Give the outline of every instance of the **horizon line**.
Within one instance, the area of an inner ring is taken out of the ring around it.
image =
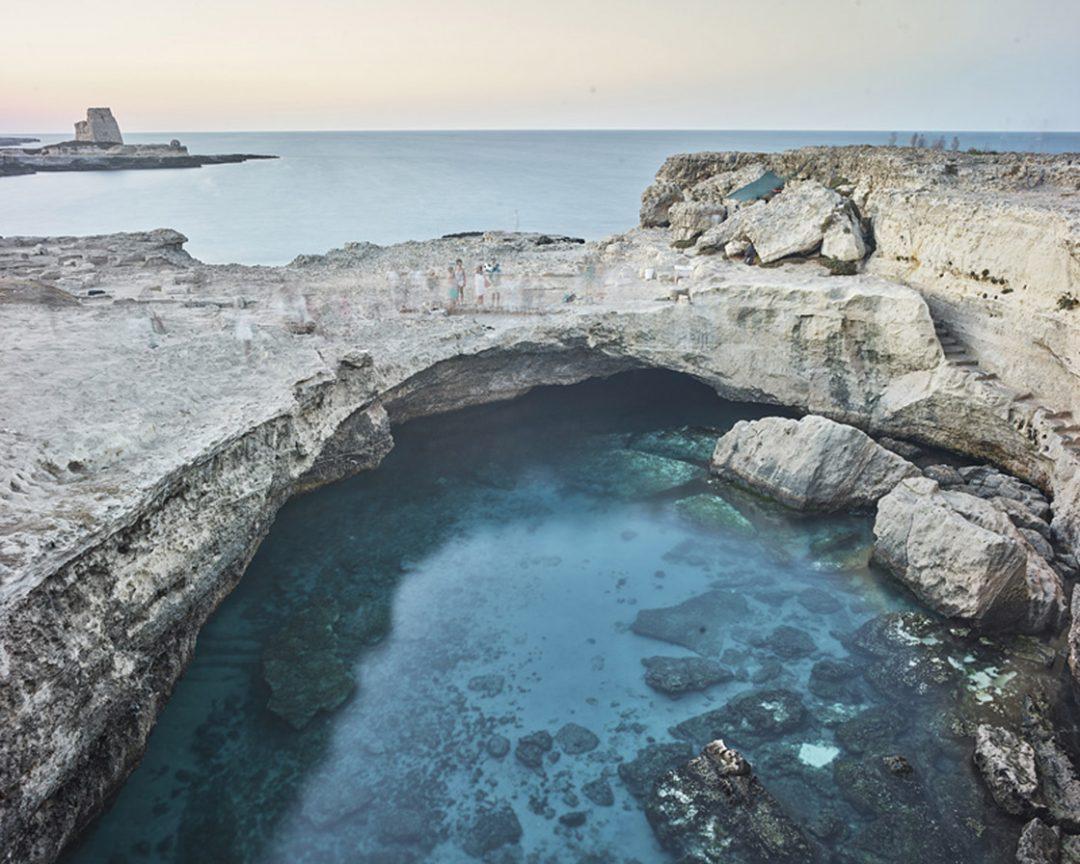
[[[553,133],[576,132],[624,132],[657,133],[668,132],[687,133],[831,133],[906,134],[910,133],[935,134],[1051,135],[1058,134],[1080,134],[1080,129],[1007,130],[1001,129],[968,129],[896,128],[866,129],[842,127],[828,128],[763,127],[759,128],[739,127],[572,127],[464,127],[444,128],[432,127],[291,129],[166,129],[148,130],[134,129],[124,130],[124,134],[164,134],[178,132],[196,134],[268,134],[273,133],[298,134],[397,133],[482,133],[508,132]],[[69,134],[66,130],[2,132],[2,136],[53,135]]]

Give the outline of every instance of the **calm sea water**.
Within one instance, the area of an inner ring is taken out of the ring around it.
[[[193,153],[251,152],[278,155],[280,160],[182,170],[46,174],[0,179],[0,235],[88,234],[165,227],[177,228],[189,237],[188,251],[209,263],[282,264],[301,253],[319,253],[353,240],[386,243],[423,239],[463,230],[515,229],[567,234],[595,239],[635,225],[640,194],[666,156],[680,152],[735,149],[773,151],[814,144],[887,143],[888,132],[619,131],[475,132],[183,133],[127,134],[130,143],[181,139]],[[961,148],[1053,152],[1080,151],[1080,133],[987,133],[959,132]],[[58,141],[70,136],[46,135],[42,141]]]
[[[293,500],[284,508],[243,580],[200,634],[195,657],[151,736],[145,760],[66,864],[326,864],[438,862],[665,862],[634,791],[645,757],[682,742],[681,762],[718,733],[744,752],[791,816],[827,849],[845,850],[849,861],[1011,862],[1020,826],[997,815],[971,770],[970,742],[947,731],[950,716],[966,700],[993,705],[996,683],[1019,675],[983,643],[904,631],[900,646],[883,640],[877,625],[914,606],[866,563],[871,529],[868,517],[805,518],[708,480],[705,463],[719,432],[763,409],[722,402],[696,381],[659,373],[637,373],[604,382],[540,390],[518,401],[414,422],[397,431],[397,446],[379,469]],[[645,684],[644,657],[694,657],[694,648],[730,670],[731,679],[675,699]],[[907,778],[887,773],[881,757],[901,753],[915,767]],[[534,734],[554,736],[550,749],[527,747]]]

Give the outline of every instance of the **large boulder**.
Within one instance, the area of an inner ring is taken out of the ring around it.
[[[858,429],[812,414],[799,420],[775,417],[754,421],[740,421],[718,441],[711,463],[712,473],[775,499],[794,509],[832,511],[870,508],[903,479],[920,475],[919,469],[898,455],[882,447]]]
[[[683,248],[693,245],[706,230],[724,221],[728,212],[724,205],[695,201],[680,201],[671,205],[668,211],[668,219],[672,232],[672,244],[678,248]]]
[[[770,263],[791,255],[819,252],[825,256],[844,261],[859,261],[866,255],[867,248],[853,203],[835,191],[815,181],[791,182],[781,192],[770,199],[751,202],[731,213],[728,219],[707,229],[698,240],[696,250],[701,253],[719,252],[732,242],[745,241],[752,243],[761,263]]]
[[[699,756],[662,778],[646,801],[646,815],[661,845],[685,864],[719,864],[735,860],[805,863],[816,860],[815,851],[800,829],[786,814],[753,773],[750,764],[736,751],[717,740],[707,745]]]
[[[875,540],[873,557],[927,605],[945,616],[962,619],[982,628],[1037,632],[1060,625],[1066,607],[1061,579],[998,505],[961,491],[942,490],[936,482],[926,477],[905,479],[879,501],[874,528]]]
[[[841,261],[860,261],[866,256],[867,248],[859,220],[849,205],[833,215],[825,230],[821,247],[821,254],[826,257]]]

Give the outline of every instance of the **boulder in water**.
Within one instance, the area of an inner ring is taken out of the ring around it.
[[[553,748],[553,738],[547,731],[541,730],[520,738],[515,748],[515,757],[525,766],[534,769],[539,769],[542,765],[544,757]]]
[[[506,845],[517,843],[522,835],[522,828],[515,812],[509,804],[504,803],[480,812],[468,832],[463,845],[466,852],[472,857],[481,858],[489,853]]]
[[[648,686],[673,698],[677,698],[685,693],[701,691],[717,684],[731,681],[734,677],[732,671],[715,661],[699,657],[673,657],[656,656],[643,658],[642,663],[646,668],[645,681]]]
[[[926,604],[944,616],[962,619],[982,628],[1038,632],[1058,625],[1064,616],[1065,600],[1061,579],[1000,508],[984,499],[959,491],[943,490],[930,478],[906,479],[880,501],[874,526],[875,540],[873,557]]]
[[[710,465],[713,474],[775,499],[794,509],[829,511],[868,509],[905,478],[921,476],[919,469],[898,455],[882,447],[858,429],[814,414],[798,420],[776,417],[753,421],[740,421],[718,441]]]
[[[340,617],[339,605],[329,600],[323,600],[312,605],[292,618],[269,643],[263,658],[263,676],[271,692],[267,707],[297,729],[303,728],[321,711],[330,711],[342,704],[355,690],[355,681],[349,667],[339,655],[339,637],[334,627]]]
[[[640,610],[631,627],[634,633],[683,646],[707,656],[719,656],[725,644],[727,632],[731,625],[744,621],[749,612],[748,602],[741,594],[724,590],[713,590],[689,599],[675,606]]]
[[[725,706],[688,719],[674,726],[670,731],[674,737],[691,741],[699,745],[724,735],[737,733],[762,738],[775,738],[802,727],[807,720],[807,713],[800,694],[782,688],[773,688],[746,692],[729,701]]]
[[[646,801],[646,814],[660,844],[686,864],[720,864],[734,860],[804,863],[816,860],[814,849],[798,827],[786,814],[753,773],[750,764],[736,751],[717,740],[708,744],[700,755],[662,778]]]
[[[588,729],[576,723],[571,722],[564,725],[554,736],[554,741],[563,753],[570,755],[580,755],[594,750],[599,744],[599,740],[595,734]]]

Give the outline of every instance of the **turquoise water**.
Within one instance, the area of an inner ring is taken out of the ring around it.
[[[970,768],[970,745],[943,732],[945,721],[965,700],[964,677],[948,678],[951,668],[1006,669],[993,647],[960,643],[929,619],[897,648],[879,630],[914,605],[866,564],[870,530],[867,516],[806,519],[708,480],[704,465],[717,435],[737,420],[768,413],[760,407],[725,404],[697,382],[661,373],[634,373],[604,382],[540,390],[518,401],[414,422],[397,431],[397,446],[379,469],[295,499],[283,509],[246,575],[201,633],[193,662],[160,718],[143,762],[66,863],[221,862],[280,864],[435,861],[665,862],[635,795],[631,765],[642,749],[684,742],[683,761],[718,732],[747,755],[765,784],[833,861],[1010,861],[1019,826],[1001,820],[986,804]],[[694,649],[728,670],[714,685],[674,698],[647,685],[643,658],[697,656]],[[881,779],[881,755],[902,754],[915,766],[912,779]],[[801,705],[796,720],[777,722],[776,703]],[[938,651],[925,681],[925,655]]]
[[[182,170],[40,174],[0,180],[0,235],[93,234],[172,227],[189,236],[188,251],[209,263],[283,264],[302,253],[321,253],[350,241],[386,243],[425,239],[464,230],[520,230],[559,233],[595,239],[635,226],[641,193],[666,157],[674,153],[707,150],[776,151],[805,145],[887,143],[888,131],[673,131],[191,133],[171,131],[125,135],[130,144],[181,139],[193,153],[266,153],[282,159]],[[1057,152],[1080,151],[1080,133],[1022,133],[958,132],[961,148]],[[41,136],[46,143],[70,138],[68,134]],[[951,141],[953,132],[926,133],[931,141],[940,133]]]

